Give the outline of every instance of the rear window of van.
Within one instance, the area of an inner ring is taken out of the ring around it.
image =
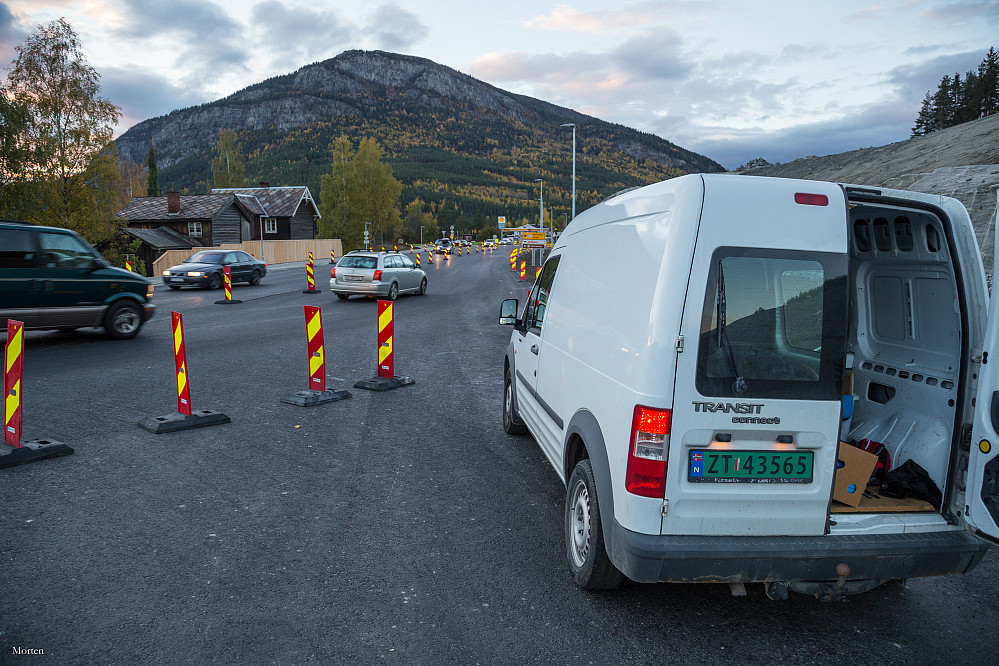
[[[705,297],[698,351],[697,389],[704,396],[840,400],[847,329],[845,276],[846,256],[837,254],[739,248],[720,248],[714,253]]]

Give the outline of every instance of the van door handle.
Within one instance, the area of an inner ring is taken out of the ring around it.
[[[539,348],[537,344],[533,344],[530,349],[530,350],[533,354],[538,355],[539,353]]]

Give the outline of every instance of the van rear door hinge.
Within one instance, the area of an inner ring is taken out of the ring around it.
[[[668,512],[669,500],[664,498],[662,506],[662,515],[663,517],[667,516]]]
[[[677,353],[682,353],[684,346],[684,336],[680,335],[677,340],[675,348]]]

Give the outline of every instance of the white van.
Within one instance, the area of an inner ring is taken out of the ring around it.
[[[988,317],[989,290],[968,212],[953,198],[820,182],[724,175],[690,175],[619,194],[578,216],[559,237],[521,313],[515,299],[502,303],[499,322],[515,326],[505,358],[504,429],[531,433],[567,487],[564,528],[569,566],[578,585],[589,589],[615,587],[623,575],[640,582],[673,581],[764,582],[770,598],[786,598],[788,589],[828,598],[860,592],[890,580],[971,571],[999,533],[999,447],[999,371],[998,308]],[[862,510],[832,501],[840,441],[864,439],[885,443],[894,469],[910,459],[926,470],[944,498],[938,509],[910,511],[903,506]],[[853,416],[844,423],[844,377],[853,372]]]

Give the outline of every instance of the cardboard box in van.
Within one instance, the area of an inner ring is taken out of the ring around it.
[[[833,499],[844,504],[854,507],[859,506],[861,499],[877,463],[877,456],[860,449],[845,442],[840,442],[837,457],[837,466],[834,486]]]

